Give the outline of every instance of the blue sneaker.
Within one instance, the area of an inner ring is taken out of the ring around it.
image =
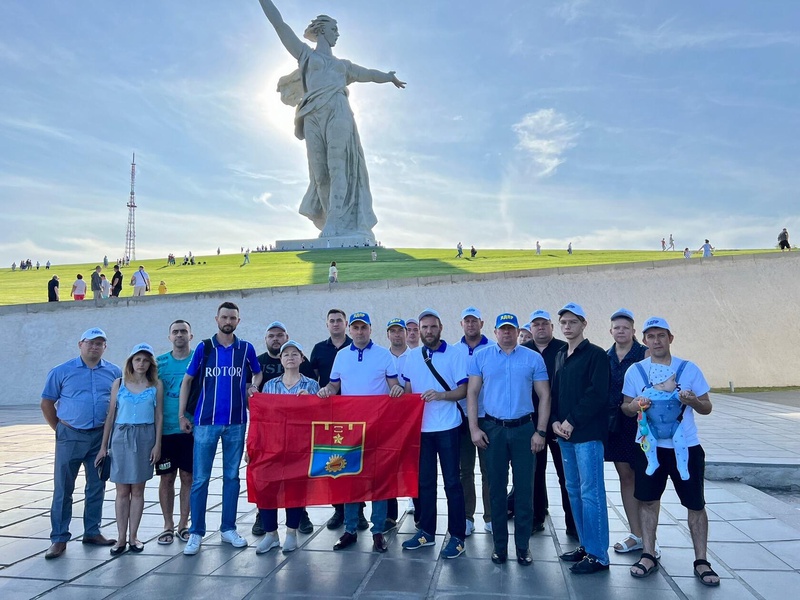
[[[465,546],[463,541],[457,538],[451,536],[445,548],[441,551],[441,555],[445,558],[450,559],[455,558],[461,555],[465,550]]]
[[[418,530],[414,537],[402,543],[403,549],[413,550],[421,548],[425,546],[431,546],[435,544],[434,537],[429,535],[422,530]]]

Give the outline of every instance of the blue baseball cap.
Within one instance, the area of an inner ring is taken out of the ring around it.
[[[610,320],[613,321],[619,318],[625,318],[631,320],[629,321],[634,321],[634,317],[633,313],[629,310],[624,308],[620,308],[615,312],[611,315]]]
[[[283,344],[280,348],[279,355],[283,353],[287,348],[294,347],[299,351],[302,356],[303,352],[303,347],[297,342],[293,340],[289,340]]]
[[[152,347],[148,344],[144,343],[140,343],[133,347],[129,355],[131,357],[138,353],[143,352],[147,353],[151,355],[151,357],[155,357],[154,351]]]
[[[529,332],[531,332],[530,324],[529,323],[525,323],[520,326],[520,329],[523,329]]]
[[[435,317],[441,321],[441,320],[440,316],[438,312],[432,309],[425,309],[420,313],[418,317],[418,321],[421,321],[424,317],[428,316],[432,316]]]
[[[498,329],[504,326],[510,325],[516,328],[519,328],[518,320],[515,314],[508,313],[502,313],[496,318],[495,328]]]
[[[287,328],[286,327],[282,322],[278,321],[274,321],[268,325],[266,329],[267,333],[270,330],[274,328],[278,328],[282,330],[286,333],[287,332]]]
[[[533,323],[532,322],[537,319],[544,319],[551,322],[551,317],[550,313],[542,309],[538,309],[530,314],[530,318],[529,322]]]
[[[366,324],[371,326],[370,316],[365,312],[356,312],[351,314],[349,318],[349,325],[351,325],[355,322],[362,322]]]
[[[405,319],[406,327],[410,324],[414,324],[418,325],[419,324],[417,319],[412,317],[413,318]]]
[[[394,318],[387,322],[387,330],[394,326],[398,326],[404,328],[402,329],[406,329],[406,323],[403,319],[399,318]]]
[[[652,328],[661,328],[666,330],[672,333],[670,327],[666,320],[660,317],[650,317],[646,321],[642,330],[643,335],[647,331]]]
[[[83,333],[79,341],[90,340],[98,338],[102,338],[107,341],[107,335],[102,329],[95,327],[87,330]]]
[[[575,315],[579,317],[581,320],[585,320],[586,316],[584,311],[582,307],[575,303],[569,303],[557,312],[560,317],[564,312],[570,312]]]
[[[461,318],[462,320],[467,317],[470,316],[477,318],[479,320],[481,320],[481,314],[480,310],[476,308],[471,306],[463,310],[461,314]]]

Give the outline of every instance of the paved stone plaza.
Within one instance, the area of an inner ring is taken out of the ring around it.
[[[207,536],[198,556],[184,557],[180,541],[164,547],[155,542],[163,524],[158,504],[156,479],[148,483],[140,538],[147,542],[143,553],[110,557],[108,547],[84,546],[75,538],[62,557],[45,562],[43,555],[49,544],[49,506],[52,493],[53,433],[44,423],[37,403],[36,407],[0,407],[0,599],[40,598],[93,600],[103,598],[360,598],[554,598],[658,600],[676,598],[787,598],[800,588],[800,510],[741,483],[707,481],[706,490],[710,527],[709,560],[723,579],[720,588],[704,588],[692,575],[693,554],[685,514],[671,489],[665,494],[658,535],[663,554],[660,571],[645,580],[632,579],[627,570],[639,554],[612,554],[610,572],[581,577],[573,576],[556,556],[574,545],[566,536],[554,471],[548,470],[551,505],[546,531],[531,538],[534,567],[524,568],[512,560],[500,567],[489,561],[492,544],[476,514],[478,532],[468,538],[464,556],[446,561],[437,557],[445,537],[437,535],[437,546],[403,553],[399,543],[414,531],[411,515],[403,516],[398,533],[389,536],[389,552],[381,556],[371,552],[371,536],[365,534],[354,549],[334,553],[331,549],[341,531],[331,532],[322,526],[332,510],[326,507],[309,509],[312,521],[318,525],[312,535],[300,536],[301,549],[287,556],[275,551],[256,557],[251,527],[255,508],[246,502],[244,489],[240,503],[239,530],[251,544],[242,550],[221,544],[218,533]],[[714,413],[697,419],[711,474],[747,464],[751,473],[768,472],[783,464],[784,479],[800,474],[799,393],[768,398],[778,403],[713,394]],[[627,533],[615,471],[610,464],[606,469],[612,543]],[[216,466],[209,496],[209,529],[218,525],[221,497],[220,465]],[[113,485],[107,486],[102,533],[115,538]],[[82,476],[76,488],[72,532],[76,538],[82,533]],[[439,519],[440,534],[447,527],[444,514]],[[443,492],[440,488],[440,512],[444,512]]]

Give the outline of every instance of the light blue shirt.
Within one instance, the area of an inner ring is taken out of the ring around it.
[[[109,405],[111,388],[114,381],[122,375],[120,368],[116,365],[102,359],[95,368],[89,368],[79,356],[53,368],[49,373],[42,394],[42,398],[56,403],[57,417],[75,429],[94,429],[104,425]]]
[[[549,381],[545,364],[540,354],[522,346],[517,345],[508,355],[496,344],[474,354],[468,370],[470,377],[477,376],[482,377],[482,390],[484,394],[484,403],[485,413],[499,419],[508,420],[516,419],[535,412],[532,400],[533,381]]]
[[[487,348],[497,345],[495,341],[488,339],[483,333],[479,342],[474,348],[470,347],[463,335],[461,341],[453,346],[464,354],[467,366],[472,362],[474,354]],[[484,393],[482,389],[478,397],[478,417],[485,417],[484,399]],[[458,401],[465,415],[467,412],[467,398]]]
[[[156,387],[149,387],[138,393],[134,393],[127,389],[122,382],[117,395],[116,424],[123,424],[140,425],[154,423],[155,415],[157,391]]]

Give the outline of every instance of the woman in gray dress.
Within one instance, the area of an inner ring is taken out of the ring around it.
[[[160,459],[163,418],[163,386],[158,377],[158,371],[153,348],[147,344],[139,344],[133,348],[125,364],[122,378],[115,381],[111,391],[109,410],[105,423],[101,448],[96,458],[95,465],[105,456],[110,455],[111,463],[110,480],[116,484],[115,512],[118,530],[117,542],[110,550],[112,555],[120,554],[126,550],[126,539],[130,544],[130,551],[142,552],[145,546],[138,538],[138,528],[143,514],[145,482],[153,477],[154,464]]]

